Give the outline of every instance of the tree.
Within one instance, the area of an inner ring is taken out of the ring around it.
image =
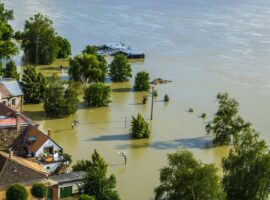
[[[18,49],[16,45],[12,39],[13,37],[13,30],[10,24],[9,25],[9,21],[13,20],[13,10],[6,10],[4,5],[1,1],[0,3],[0,64],[2,60],[3,59],[7,59],[11,57],[12,56],[14,56],[18,53]]]
[[[28,196],[27,189],[26,191],[25,187],[19,184],[15,184],[11,186],[10,186],[7,191],[6,194],[6,200],[27,200]]]
[[[160,180],[161,184],[155,189],[155,199],[157,200],[161,199],[176,200],[206,200],[219,199],[220,191],[219,181],[218,179],[217,170],[213,164],[204,164],[194,158],[191,152],[185,151],[178,151],[168,155],[168,165],[162,168],[160,172]]]
[[[57,34],[53,26],[53,22],[46,16],[39,13],[35,15],[33,16],[35,17],[30,17],[30,19],[25,21],[23,36],[22,41],[22,45],[21,45],[23,49],[28,61],[32,63],[41,64],[49,64],[53,62],[57,56],[58,52],[58,44],[56,38]]]
[[[72,167],[74,171],[80,171],[82,170],[88,172],[83,180],[82,188],[85,194],[95,197],[96,200],[120,200],[118,193],[114,189],[116,186],[116,179],[114,175],[110,175],[109,177],[106,176],[108,168],[107,164],[99,153],[95,150],[92,156],[92,160],[91,161],[85,160],[78,161],[77,164],[76,164]]]
[[[141,115],[142,114],[138,114],[136,119],[133,115],[132,117],[131,128],[131,136],[134,138],[138,139],[145,138],[149,138],[150,136],[151,131],[150,130],[149,125]]]
[[[69,41],[65,38],[60,37],[62,36],[58,36],[57,35],[56,40],[58,47],[57,59],[58,58],[66,58],[71,55],[71,45]]]
[[[84,94],[85,94],[84,98],[90,107],[94,107],[109,106],[107,105],[111,102],[110,98],[110,95],[111,91],[110,86],[108,86],[103,83],[92,83],[85,89]]]
[[[80,195],[78,200],[95,200],[93,196],[90,196],[86,194],[81,194],[83,195]]]
[[[138,73],[137,74],[135,78],[135,84],[134,89],[137,91],[148,91],[150,88],[150,78],[148,73],[144,71]]]
[[[43,183],[36,183],[32,185],[31,192],[32,196],[39,199],[43,199],[43,198],[47,197],[48,191],[48,190],[47,186]]]
[[[89,45],[88,44],[82,52],[83,53],[95,55],[97,55],[97,47]]]
[[[237,142],[231,150],[227,158],[223,158],[222,162],[223,172],[224,172],[223,183],[224,190],[227,194],[227,199],[235,199],[258,200],[267,200],[270,192],[270,156],[268,147],[265,141],[260,139],[258,133],[254,130],[250,128],[246,128],[240,136]]]
[[[27,66],[24,70],[24,71],[22,79],[22,87],[24,94],[24,101],[27,103],[39,103],[43,101],[44,97],[44,93],[46,86],[46,82],[45,78],[43,74],[37,72],[36,67],[32,66]]]
[[[228,94],[226,93],[220,93],[217,95],[217,99],[219,104],[218,110],[214,117],[213,121],[209,122],[205,127],[207,134],[210,134],[214,136],[213,143],[216,144],[221,145],[225,145],[230,144],[232,136],[233,137],[235,141],[236,140],[238,136],[244,128],[250,127],[251,124],[244,121],[240,115],[238,113],[238,108],[239,104],[238,103],[235,99],[229,98]]]
[[[128,62],[128,60],[125,55],[121,54],[117,54],[114,58],[111,64],[110,65],[110,75],[112,79],[113,82],[121,82],[128,81],[132,76],[132,71],[131,66]]]
[[[48,115],[55,116],[67,115],[74,114],[77,110],[77,108],[79,101],[77,98],[77,91],[75,86],[71,84],[65,89],[63,83],[60,79],[56,74],[54,74],[45,90],[44,95],[44,107],[45,111]]]
[[[7,62],[4,70],[3,68],[3,73],[5,78],[10,78],[19,80],[20,76],[20,75],[17,71],[17,67],[14,61],[12,60],[11,59],[8,63]]]
[[[92,82],[102,82],[105,80],[107,72],[107,67],[106,60],[102,57],[96,55],[88,54],[84,53],[84,54],[77,55],[72,59],[70,59],[69,63],[70,61],[69,75],[73,81],[79,81],[85,84]]]

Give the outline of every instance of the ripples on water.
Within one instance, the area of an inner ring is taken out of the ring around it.
[[[74,54],[78,53],[88,44],[97,44],[125,40],[130,44],[147,52],[145,62],[132,63],[134,73],[143,69],[149,71],[152,78],[159,77],[172,80],[172,84],[159,86],[158,90],[160,95],[158,101],[162,99],[165,93],[169,94],[171,101],[167,106],[159,101],[155,104],[155,119],[152,124],[153,134],[151,140],[137,141],[130,141],[127,135],[128,129],[124,128],[124,117],[141,112],[145,117],[149,117],[149,105],[144,106],[140,105],[143,94],[139,93],[134,93],[125,89],[123,93],[119,88],[131,88],[131,84],[113,84],[114,91],[112,96],[113,102],[110,107],[98,109],[79,109],[76,115],[68,118],[55,120],[45,119],[40,105],[24,107],[28,114],[40,123],[42,129],[52,128],[55,132],[54,137],[75,159],[82,158],[89,158],[93,149],[97,148],[104,156],[110,165],[110,170],[117,175],[119,192],[124,199],[151,199],[153,195],[153,189],[158,183],[158,170],[166,161],[166,153],[174,151],[178,148],[188,148],[199,158],[206,162],[214,162],[219,165],[221,157],[227,153],[225,148],[214,148],[204,149],[205,141],[204,134],[204,122],[197,116],[206,111],[209,120],[216,109],[214,98],[218,91],[227,91],[238,99],[241,106],[240,111],[245,118],[251,121],[267,140],[270,141],[268,134],[270,113],[269,99],[270,75],[269,63],[270,65],[270,1],[232,0],[139,0],[135,1],[117,0],[90,1],[76,0],[39,1],[33,0],[13,0],[4,2],[10,8],[14,9],[16,20],[12,22],[16,30],[23,28],[24,20],[35,13],[40,12],[48,15],[53,19],[57,32],[70,40],[72,44]],[[126,151],[128,156],[128,167],[120,166],[123,160],[116,154],[122,150]],[[72,131],[68,125],[74,118],[79,119],[81,124],[77,129]],[[193,107],[196,113],[192,114],[186,112],[189,107]]]

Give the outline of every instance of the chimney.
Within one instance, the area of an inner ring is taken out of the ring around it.
[[[50,129],[49,128],[47,133],[49,134],[47,134],[49,138],[50,137],[51,137],[52,130]]]
[[[12,149],[10,149],[9,152],[9,159],[12,159],[12,157],[14,153]]]
[[[16,113],[16,127],[17,131],[20,131],[20,120],[19,122],[20,117],[20,113]]]

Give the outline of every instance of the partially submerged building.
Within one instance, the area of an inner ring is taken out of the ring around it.
[[[22,90],[18,81],[13,79],[7,78],[0,78],[0,102],[18,112],[22,112],[23,108],[23,97],[24,95]]]

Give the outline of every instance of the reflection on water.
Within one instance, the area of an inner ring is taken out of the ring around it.
[[[150,101],[145,105],[141,104],[143,96],[148,94],[132,91],[133,79],[128,83],[120,83],[112,84],[112,104],[108,107],[93,109],[85,108],[85,104],[81,103],[76,114],[66,118],[51,119],[46,117],[41,105],[25,105],[25,114],[32,118],[40,124],[40,128],[45,131],[50,128],[54,131],[53,138],[69,153],[73,155],[73,160],[82,159],[90,159],[91,154],[95,148],[105,157],[109,164],[110,171],[116,174],[118,182],[118,189],[122,198],[130,200],[145,199],[153,199],[153,189],[158,183],[159,170],[166,162],[166,155],[178,149],[187,149],[193,152],[195,157],[209,163],[213,162],[220,166],[221,158],[228,153],[228,147],[212,147],[209,143],[209,138],[205,137],[204,125],[211,119],[216,109],[215,95],[220,91],[226,91],[239,100],[241,114],[258,129],[266,140],[270,142],[270,136],[266,133],[270,128],[269,122],[270,114],[269,98],[270,72],[269,63],[270,45],[270,1],[235,0],[188,0],[147,0],[127,1],[123,0],[83,1],[59,0],[55,1],[18,0],[4,1],[9,8],[13,8],[16,20],[12,22],[15,30],[21,30],[25,19],[38,12],[49,15],[54,21],[57,32],[71,41],[73,53],[77,54],[88,44],[100,44],[125,40],[129,44],[146,52],[146,60],[132,61],[133,75],[142,70],[150,71],[151,79],[158,77],[173,81],[172,83],[156,87],[159,94],[155,101],[154,110],[154,119],[151,124],[152,134],[150,140],[129,140],[130,117],[140,112],[148,120],[150,115]],[[118,155],[118,151],[126,151],[128,162],[127,166],[123,166],[123,159]],[[80,123],[79,127],[72,129],[71,123],[76,118]],[[170,101],[167,105],[162,101],[165,94],[169,95]],[[48,67],[42,71],[47,75],[53,72]],[[208,113],[205,120],[198,117],[202,113]],[[194,109],[194,113],[187,113],[189,107]],[[128,125],[125,129],[125,116],[128,120]]]

